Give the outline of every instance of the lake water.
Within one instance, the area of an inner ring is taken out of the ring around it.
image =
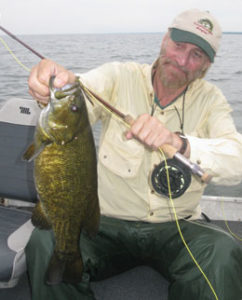
[[[110,61],[126,61],[133,60],[142,63],[152,63],[158,55],[161,41],[163,33],[133,33],[131,34],[96,34],[64,35],[31,35],[19,36],[22,40],[44,56],[52,59],[75,72],[83,72]],[[214,64],[208,72],[206,79],[215,84],[221,89],[227,98],[233,109],[233,117],[238,130],[242,133],[242,57],[241,53],[242,45],[242,34],[224,34],[221,46]],[[27,82],[28,72],[18,65],[0,42],[0,106],[8,99],[12,97],[18,97],[29,98]],[[30,68],[35,64],[39,62],[39,58],[34,55],[29,51],[15,41],[4,35],[4,39],[23,64]],[[227,196],[242,197],[242,184],[232,187],[216,187],[209,185],[206,191],[207,194]],[[99,128],[95,127],[95,134],[97,137]]]

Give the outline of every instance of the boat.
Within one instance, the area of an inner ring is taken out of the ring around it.
[[[4,103],[0,110],[0,229],[0,300],[6,299],[31,300],[31,291],[27,275],[24,249],[34,228],[30,220],[31,216],[31,212],[37,200],[37,196],[33,178],[33,163],[26,163],[21,158],[28,145],[32,142],[35,127],[40,111],[36,101],[28,99],[16,98],[11,98]],[[97,299],[107,300],[114,299],[147,299],[157,300],[167,299],[168,291],[168,282],[158,273],[147,266],[141,266],[127,272],[99,282],[94,282],[91,284]],[[228,222],[233,232],[242,238],[242,226],[241,222],[242,202],[242,198],[210,196],[204,195],[201,200],[202,212],[211,219],[211,221],[225,228]]]

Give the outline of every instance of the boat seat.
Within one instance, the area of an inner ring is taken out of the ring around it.
[[[17,284],[20,277],[26,270],[24,248],[27,243],[31,233],[33,229],[33,226],[30,221],[31,213],[27,211],[20,210],[4,207],[0,207],[0,225],[1,229],[0,234],[0,288],[8,288],[13,287]]]
[[[32,141],[36,122],[40,111],[35,101],[16,98],[12,98],[7,101],[0,110],[0,196],[1,200],[0,211],[0,288],[6,288],[15,286],[19,278],[26,270],[24,249],[34,228],[30,221],[31,213],[27,208],[26,203],[33,206],[36,201],[37,197],[33,179],[33,164],[24,162],[21,158],[23,153],[27,147]],[[19,207],[9,205],[8,206],[3,203],[14,203],[15,200]],[[21,209],[21,202],[26,209]]]

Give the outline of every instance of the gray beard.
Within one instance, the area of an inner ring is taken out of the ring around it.
[[[167,89],[175,90],[183,87],[188,85],[195,80],[204,76],[206,72],[206,70],[200,70],[192,74],[183,68],[178,66],[174,63],[172,62],[168,59],[164,58],[163,62],[161,55],[158,60],[157,71],[158,71],[158,75],[164,87],[169,88]],[[173,80],[170,80],[168,76],[166,76],[165,68],[162,66],[166,64],[172,64],[176,66],[182,71],[184,72],[184,76],[177,76],[176,78],[176,72],[174,71],[172,75],[174,76]]]

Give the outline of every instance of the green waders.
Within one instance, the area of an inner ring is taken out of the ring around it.
[[[101,280],[122,272],[139,265],[148,265],[158,271],[170,282],[169,291],[169,300],[212,300],[216,299],[203,276],[191,258],[179,235],[175,222],[153,224],[144,222],[126,221],[102,217],[98,235],[91,240],[83,233],[80,242],[85,269],[82,282],[76,285],[64,284],[49,286],[44,283],[44,277],[53,248],[54,240],[52,231],[47,231],[35,229],[26,249],[27,264],[30,276],[33,300],[66,300],[95,299],[89,284],[89,280],[94,281]],[[219,300],[242,300],[242,249],[233,238],[218,227],[201,221],[191,222],[183,220],[179,222],[185,239],[191,251],[211,283]]]

